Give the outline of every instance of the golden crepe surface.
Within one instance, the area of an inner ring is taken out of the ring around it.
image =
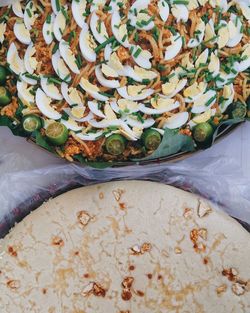
[[[0,313],[38,312],[43,313],[129,313],[202,312],[209,313],[250,312],[250,246],[249,235],[237,222],[211,207],[208,203],[198,197],[171,187],[156,183],[131,181],[129,182],[115,182],[76,189],[47,202],[17,225],[0,243]]]

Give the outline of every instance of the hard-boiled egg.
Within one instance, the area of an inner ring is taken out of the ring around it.
[[[128,41],[128,33],[126,24],[122,24],[121,22],[121,18],[119,12],[120,11],[114,11],[112,14],[111,24],[112,32],[116,39],[120,44],[126,48],[128,48],[130,45]]]
[[[218,43],[218,48],[220,49],[224,48],[227,44],[230,38],[229,31],[227,23],[223,20],[221,20],[218,26],[219,27],[217,43]]]
[[[82,25],[82,29],[80,35],[79,43],[81,52],[84,58],[89,62],[95,62],[96,60],[96,52],[93,50],[96,48],[96,44],[93,39],[89,31],[89,28],[87,24],[86,23]]]
[[[188,21],[189,13],[188,8],[183,4],[177,4],[172,6],[171,11],[173,15],[176,19],[177,23],[181,21],[186,22]]]
[[[57,15],[56,15],[53,26],[53,32],[55,36],[55,38],[59,41],[61,41],[62,37],[66,27],[66,19],[65,15],[64,15],[62,10],[61,9]],[[67,11],[67,7],[65,7],[64,10]]]
[[[164,128],[172,129],[176,129],[181,127],[186,124],[189,118],[189,116],[188,112],[182,112],[175,114],[167,119],[163,127]]]
[[[159,14],[161,18],[164,22],[166,22],[169,16],[169,7],[168,3],[164,0],[159,0],[158,3]]]
[[[68,114],[70,118],[78,122],[87,122],[95,118],[92,112],[88,112],[90,113],[84,116],[84,113],[86,108],[81,105],[78,106],[71,108],[73,109],[67,108],[65,108],[64,111]]]
[[[154,23],[151,16],[147,13],[148,5],[150,4],[150,0],[136,0],[132,5],[130,8],[128,15],[129,20],[131,25],[138,29],[147,31],[152,29],[154,27]]]
[[[42,30],[44,39],[47,45],[50,45],[52,43],[53,39],[53,27],[55,19],[55,14],[53,13],[48,15],[43,25],[43,29]]]
[[[105,117],[107,120],[115,120],[117,117],[110,104],[111,103],[105,103],[104,107],[104,111]]]
[[[171,45],[170,45],[166,48],[165,55],[165,59],[166,61],[170,60],[174,58],[178,55],[182,48],[183,42],[181,35],[177,32],[176,34],[171,36],[170,41],[171,39]]]
[[[249,1],[247,0],[235,0],[235,1],[240,8],[244,17],[249,21],[250,19],[250,12]]]
[[[152,55],[148,50],[144,50],[138,45],[131,45],[130,50],[130,52],[132,56],[135,63],[141,67],[145,69],[150,69],[152,66],[150,60],[153,56]]]
[[[5,38],[5,34],[4,36],[6,29],[6,24],[7,23],[4,22],[0,23],[0,43],[2,44]]]
[[[163,97],[168,98],[172,98],[177,94],[185,87],[187,83],[187,79],[183,79],[179,81],[177,82],[179,83],[171,83],[173,82],[163,84],[162,87]]]
[[[143,122],[138,120],[136,116],[130,115],[131,116],[127,116],[123,117],[123,122],[124,120],[126,124],[132,127],[136,127],[142,129],[144,129],[149,128],[155,124],[155,120],[152,118],[148,118],[143,120]]]
[[[49,97],[56,100],[62,100],[63,98],[59,90],[55,84],[53,83],[49,83],[47,78],[43,76],[42,76],[40,81],[41,85],[41,86],[43,90],[46,94]]]
[[[104,101],[104,102],[108,100],[108,97],[101,94],[100,95],[100,90],[97,86],[90,83],[87,79],[83,78],[82,78],[80,82],[80,85],[89,95],[95,99],[100,101]]]
[[[80,73],[80,71],[77,65],[75,56],[73,54],[69,45],[69,43],[62,39],[59,44],[59,50],[62,57],[65,62],[70,69],[73,73],[78,74]]]
[[[56,120],[60,119],[62,115],[54,109],[51,105],[51,98],[48,97],[42,90],[43,89],[38,88],[36,94],[36,104],[38,108],[42,113],[42,114],[51,119]]]
[[[64,62],[62,58],[61,57],[59,50],[57,50],[52,56],[52,65],[56,73],[60,78],[61,79],[66,81],[69,82],[71,81],[71,77],[70,72]]]
[[[141,81],[144,80],[154,80],[157,76],[158,74],[156,72],[148,70],[145,69],[137,66],[135,66],[134,69],[135,74],[140,77]]]
[[[35,2],[31,1],[29,1],[26,6],[24,12],[24,23],[27,29],[30,30],[32,29],[33,23],[34,25],[36,18],[39,16],[35,13],[36,9],[36,5]]]
[[[198,8],[199,6],[199,4],[198,0],[189,0],[189,3],[187,5],[188,10],[190,11]]]
[[[90,12],[94,12],[94,11],[98,10],[99,7],[104,6],[107,1],[108,0],[92,0],[91,3]]]
[[[34,103],[35,98],[33,94],[30,92],[33,87],[28,87],[27,83],[26,83],[23,81],[17,81],[17,85],[16,83],[18,93],[18,97],[23,99],[25,103],[31,104]]]
[[[204,50],[199,56],[195,62],[195,67],[197,68],[202,65],[206,65],[206,63],[208,59],[209,54],[209,50],[208,48]]]
[[[113,101],[111,102],[111,106],[114,112],[118,114],[129,114],[134,113],[139,111],[139,106],[137,102],[130,100],[124,99],[120,99],[117,101]]]
[[[190,39],[187,45],[189,48],[193,48],[198,46],[202,43],[205,33],[205,23],[201,20],[203,19],[199,19],[199,22],[198,22],[194,32],[195,37]]]
[[[212,90],[209,90],[195,100],[191,111],[193,113],[202,113],[208,110],[209,109],[216,103],[217,99],[217,95],[216,91]]]
[[[61,4],[61,0],[51,0],[51,3],[52,9],[55,15],[56,15],[60,12]]]
[[[25,72],[24,61],[19,57],[17,49],[15,43],[11,43],[11,44],[9,47],[7,54],[7,61],[11,70],[16,74],[18,75]]]
[[[151,102],[151,104],[153,100],[154,106],[154,108],[148,107],[144,104],[142,102],[139,106],[139,110],[144,113],[148,115],[162,114],[168,112],[169,112],[179,107],[180,105],[180,103],[179,102],[174,100],[175,99],[166,99],[160,98],[156,100],[152,99]]]
[[[227,12],[228,8],[228,1],[226,0],[209,0],[210,5],[214,8],[218,7],[221,8],[221,9],[223,13]]]
[[[241,55],[241,60],[243,61],[237,62],[236,63],[236,69],[238,72],[242,72],[246,70],[250,67],[250,44],[246,44],[248,45],[245,45],[243,53]]]
[[[234,15],[236,14],[231,13],[230,20],[228,24],[229,34],[229,41],[227,42],[227,46],[230,47],[234,47],[240,43],[242,39],[243,35],[242,27],[243,27],[242,23],[239,16]]]
[[[73,16],[75,20],[79,27],[82,27],[85,23],[86,16],[85,18],[84,14],[86,13],[86,9],[87,1],[85,0],[77,1],[79,0],[73,0],[72,3],[71,8]]]
[[[183,94],[185,98],[184,99],[185,102],[187,103],[191,103],[198,99],[200,97],[205,93],[207,87],[207,83],[203,82],[197,83],[199,82],[194,82],[194,83],[184,90]]]
[[[98,43],[99,42],[101,44],[107,40],[109,38],[106,27],[103,21],[101,21],[101,20],[95,12],[93,12],[91,16],[90,23],[90,28],[94,37]]]
[[[221,112],[224,113],[230,104],[233,102],[235,93],[233,84],[229,84],[231,85],[225,85],[223,90],[223,94],[222,95],[224,100],[219,104]]]
[[[84,141],[95,141],[103,135],[103,131],[97,131],[99,132],[91,133],[92,132],[88,133],[77,133],[76,136],[80,139]]]
[[[70,106],[75,105],[83,105],[83,102],[80,96],[80,95],[79,91],[76,88],[72,87],[68,87],[70,86],[66,83],[64,81],[61,85],[61,92],[63,96],[63,97]]]
[[[68,130],[71,130],[77,132],[83,129],[83,126],[79,126],[76,121],[70,118],[66,119],[68,120],[62,119],[61,118],[60,122],[65,125]]]
[[[134,80],[138,82],[142,82],[142,78],[137,74],[136,73],[132,66],[128,65],[124,65],[122,69],[123,70],[118,70],[119,75],[132,78]]]
[[[34,55],[35,55],[36,51],[35,47],[34,46],[32,42],[28,47],[25,53],[24,58],[24,62],[25,68],[28,73],[33,74],[37,67],[38,63]]]
[[[39,78],[38,76],[33,74],[33,75],[31,76],[35,78],[31,78],[29,75],[31,74],[27,73],[24,73],[20,74],[20,76],[21,80],[25,82],[30,85],[34,85],[33,86],[38,84]]]
[[[128,100],[137,101],[143,100],[150,96],[154,93],[154,89],[148,88],[150,89],[144,89],[145,87],[144,85],[138,86],[133,85],[129,85],[127,86],[121,87],[117,89],[117,90],[121,97],[122,97]]]
[[[99,105],[97,101],[88,101],[88,106],[91,112],[97,116],[102,118],[106,118],[105,114],[99,109]]]
[[[19,0],[14,0],[16,1],[13,1],[12,5],[12,9],[14,13],[17,17],[24,18],[24,15],[21,3]]]
[[[216,53],[212,52],[210,57],[210,61],[208,65],[208,69],[210,73],[211,73],[213,77],[215,77],[219,74],[220,70],[220,60],[218,56],[217,57]]]
[[[107,77],[115,78],[119,77],[119,75],[116,70],[115,70],[111,67],[108,65],[104,63],[101,66],[102,73]]]
[[[215,28],[213,19],[211,18],[208,23],[207,23],[205,27],[205,31],[204,42],[206,43],[213,44],[217,42],[217,37],[215,32]]]
[[[31,42],[31,38],[29,30],[28,30],[23,22],[16,22],[14,25],[13,30],[16,37],[20,42],[26,45],[29,45]]]
[[[101,69],[101,66],[99,65],[95,67],[95,74],[98,81],[102,86],[109,88],[118,88],[120,87],[120,83],[119,80],[109,79],[105,78]]]

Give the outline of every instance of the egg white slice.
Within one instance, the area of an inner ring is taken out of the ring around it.
[[[118,114],[129,114],[134,113],[139,111],[139,107],[138,103],[130,100],[120,99],[117,101],[112,101],[110,104],[113,111]]]
[[[172,116],[167,119],[164,125],[164,128],[172,129],[176,129],[181,127],[186,124],[189,118],[189,116],[188,112],[181,112]]]
[[[79,43],[81,52],[84,58],[89,62],[95,62],[96,60],[96,54],[93,47],[91,45],[90,38],[90,34],[88,25],[85,23],[84,25],[83,23],[82,29],[80,35]]]
[[[0,43],[2,44],[5,38],[6,27],[6,23],[5,22],[1,22],[3,23],[0,23]]]
[[[130,45],[128,41],[128,35],[127,28],[126,24],[121,24],[121,18],[119,12],[120,11],[114,11],[112,14],[111,24],[112,32],[116,39],[120,44],[126,48],[128,48]]]
[[[105,78],[102,72],[101,67],[99,64],[95,69],[95,74],[97,79],[102,86],[109,88],[118,88],[120,87],[120,83],[119,80],[110,80]]]
[[[106,27],[103,21],[101,21],[97,14],[94,11],[91,16],[90,23],[90,28],[94,37],[96,40],[96,41],[100,43],[100,44],[106,41],[109,37],[107,32]]]
[[[220,75],[220,80],[216,80],[216,86],[220,88],[226,85],[227,84],[238,75],[239,69],[237,65],[237,61],[232,67],[234,69],[234,73],[232,72],[228,74],[223,71],[219,73]]]
[[[48,16],[43,25],[43,27],[42,31],[44,39],[47,45],[50,45],[52,43],[53,39],[53,27],[55,19],[55,14],[53,13]]]
[[[174,91],[171,93],[167,95],[164,94],[160,95],[164,98],[168,99],[172,98],[178,94],[179,92],[183,90],[183,89],[186,85],[188,81],[186,80],[188,79],[183,79],[179,81],[176,86]]]
[[[91,12],[93,12],[99,8],[99,6],[104,6],[107,1],[108,0],[95,0],[91,1],[90,13]]]
[[[71,80],[70,72],[66,66],[62,58],[61,57],[59,50],[57,50],[52,56],[52,65],[56,73],[60,78],[60,79],[65,80],[68,82],[72,81]]]
[[[244,17],[249,21],[250,19],[250,12],[249,1],[247,0],[235,0],[236,4],[237,3],[241,10]]]
[[[50,105],[51,103],[51,98],[48,97],[42,90],[43,89],[38,88],[36,94],[36,104],[39,109],[42,113],[44,115],[49,118],[54,120],[58,120],[60,119],[62,115],[58,112]]]
[[[43,76],[42,76],[40,81],[41,85],[41,86],[43,90],[46,94],[49,97],[55,100],[59,100],[59,101],[63,99],[62,95],[60,94],[59,90],[55,84],[53,83],[49,83],[47,78]]]
[[[29,87],[28,89],[28,84],[26,82],[22,81],[17,81],[16,87],[17,85],[18,96],[24,100],[25,102],[30,104],[34,103],[35,99],[34,95],[31,94],[30,91],[33,87]]]
[[[150,69],[152,66],[150,60],[153,56],[152,55],[148,50],[144,50],[138,45],[131,45],[130,48],[130,52],[132,56],[135,63],[141,67],[145,69]]]
[[[188,21],[189,13],[188,8],[183,4],[176,4],[178,5],[173,5],[171,9],[173,15],[176,19],[177,23],[181,21],[186,22]]]
[[[200,18],[200,20],[196,27],[195,32],[197,32],[197,33],[196,37],[190,39],[187,45],[189,48],[193,48],[198,46],[202,43],[205,33],[205,24]]]
[[[91,112],[97,116],[102,118],[106,118],[105,114],[98,108],[98,102],[94,101],[88,101],[88,106]]]
[[[228,8],[228,1],[226,0],[209,0],[210,5],[214,8],[219,7],[220,7],[223,13],[227,12]]]
[[[150,96],[154,93],[154,89],[151,89],[151,88],[143,90],[142,92],[135,96],[133,96],[129,95],[127,90],[127,86],[125,86],[117,89],[118,92],[120,96],[128,100],[137,101],[143,100]]]
[[[208,91],[194,101],[193,106],[191,112],[196,114],[205,112],[206,111],[209,109],[216,103],[217,99],[216,97],[217,95],[216,91],[212,90],[208,90]],[[207,104],[209,100],[210,104],[208,106]]]
[[[139,121],[135,115],[135,117],[129,116],[125,116],[123,119],[124,122],[128,125],[132,127],[136,127],[142,129],[144,129],[149,128],[155,124],[155,120],[152,118],[147,118],[146,120],[145,118],[143,122]]]
[[[109,61],[112,53],[113,53],[112,45],[111,44],[107,44],[104,49],[104,57],[105,61]]]
[[[51,3],[52,9],[55,15],[57,15],[60,11],[60,9],[61,5],[60,0],[56,1],[58,0],[51,0]]]
[[[219,106],[222,114],[223,113],[224,113],[230,104],[233,103],[234,99],[234,97],[235,93],[233,84],[229,84],[231,85],[225,85],[224,88],[222,96],[226,99],[222,103],[221,102]]]
[[[14,13],[17,17],[24,18],[24,14],[22,9],[21,2],[19,0],[15,0],[12,4],[12,9]]]
[[[191,103],[195,101],[204,94],[207,88],[207,83],[204,83],[203,86],[203,88],[201,88],[199,93],[194,96],[192,96],[184,98],[184,101],[187,103]],[[185,95],[185,90],[184,92],[184,97]],[[190,87],[191,86],[187,87],[190,88]]]
[[[207,47],[199,56],[195,62],[195,67],[197,68],[202,64],[206,64],[206,63],[208,59],[209,54],[209,50]]]
[[[216,77],[219,74],[220,70],[220,60],[218,56],[217,55],[217,51],[213,52],[212,52],[210,57],[210,61],[208,65],[208,69],[209,71],[212,75],[212,77]]]
[[[53,32],[55,36],[55,38],[59,41],[61,41],[63,34],[64,31],[66,27],[66,19],[62,11],[62,9],[56,16],[54,21],[53,28]],[[67,7],[65,7],[65,11],[67,11]]]
[[[69,116],[69,117],[75,121],[80,122],[87,122],[95,118],[94,117],[94,116],[92,112],[89,112],[89,114],[81,118],[79,118],[75,117],[73,113],[72,114],[72,109],[68,108],[65,108],[64,110]],[[83,106],[79,106],[79,107],[84,108]]]
[[[171,45],[170,45],[166,48],[165,55],[165,59],[166,61],[170,60],[174,58],[178,55],[182,48],[183,43],[181,35],[177,32],[176,35],[172,35],[171,38]]]
[[[76,63],[76,59],[72,52],[70,47],[68,43],[64,40],[62,39],[59,44],[59,50],[62,57],[65,62],[70,69],[73,73],[78,74],[80,73],[80,71]]]
[[[244,48],[244,50],[242,54],[241,53],[241,57],[242,61],[238,62],[236,62],[236,67],[238,72],[242,72],[246,70],[250,67],[250,44],[247,44]]]
[[[141,103],[139,106],[139,110],[143,113],[147,114],[148,115],[154,115],[161,114],[172,111],[173,110],[179,108],[180,104],[178,101],[173,101],[173,103],[168,104],[168,105],[157,108],[154,108],[146,107],[145,104]]]
[[[27,29],[30,30],[32,29],[33,24],[34,24],[36,19],[38,15],[36,13],[35,15],[36,7],[35,2],[31,1],[26,5],[24,12],[24,23]]]
[[[145,12],[146,11],[140,12],[143,10],[147,10],[150,3],[150,0],[136,0],[130,8],[128,15],[129,20],[131,25],[138,29],[147,31],[150,30],[154,27],[154,23],[151,19],[151,16]],[[140,23],[142,20],[147,22],[146,26]]]
[[[25,53],[24,58],[24,64],[26,69],[28,73],[33,74],[37,67],[38,63],[34,55],[36,52],[36,50],[32,42],[28,47]]]
[[[135,72],[133,68],[129,65],[124,65],[122,70],[118,71],[119,75],[122,76],[130,77],[131,78],[137,82],[142,82],[142,78],[138,75]]]
[[[30,85],[33,85],[34,86],[38,84],[38,80],[31,78],[26,76],[25,74],[30,74],[28,73],[23,73],[19,75],[21,76],[20,77],[22,80],[23,81]],[[39,77],[33,74],[33,76],[37,77],[38,79]]]
[[[243,36],[242,27],[243,26],[241,21],[239,17],[234,14],[231,13],[230,20],[232,24],[232,27],[235,27],[236,33],[234,33],[227,43],[227,46],[230,47],[234,47],[240,43],[242,39]],[[229,30],[229,34],[230,36],[230,32]]]
[[[161,18],[164,22],[166,22],[169,16],[169,12],[170,12],[168,3],[164,0],[159,0],[158,3],[159,14]]]
[[[24,61],[19,57],[17,49],[15,43],[11,43],[11,44],[9,47],[7,54],[7,63],[8,63],[10,68],[14,73],[18,75],[25,72]]]
[[[86,17],[85,18],[84,14],[86,11],[86,7],[87,3],[86,0],[80,0],[82,1],[74,0],[72,2],[71,8],[74,19],[78,25],[78,26],[82,28],[83,24],[84,25]]]
[[[59,121],[69,130],[75,131],[77,132],[82,130],[83,128],[83,127],[78,125],[76,121],[70,118],[68,120],[62,119]]]
[[[95,141],[100,137],[103,135],[103,131],[99,131],[95,133],[86,133],[88,134],[81,133],[77,133],[76,136],[80,139],[84,141]]]
[[[83,89],[86,92],[92,97],[97,100],[106,102],[109,98],[108,97],[103,95],[99,93],[100,91],[100,89],[96,86],[90,83],[87,79],[83,78],[82,78],[80,82],[80,85]]]
[[[67,83],[63,82],[62,81],[61,88],[61,92],[63,97],[70,106],[77,104],[79,105],[83,105],[82,100],[77,89],[72,87],[69,88],[69,85]]]
[[[31,42],[31,38],[29,30],[26,28],[24,23],[22,22],[16,22],[14,25],[13,30],[16,37],[20,42],[26,45],[29,45]]]

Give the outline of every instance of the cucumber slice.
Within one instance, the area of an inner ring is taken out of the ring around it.
[[[24,129],[27,133],[31,133],[37,130],[41,129],[42,125],[42,121],[40,117],[36,115],[32,114],[31,114],[24,116],[22,120],[22,124]]]
[[[45,132],[45,134],[47,138],[50,143],[57,146],[62,145],[68,140],[69,133],[68,130],[62,123],[58,122],[52,122],[47,128]]]
[[[110,136],[106,139],[105,145],[107,152],[113,155],[119,155],[123,153],[125,149],[126,145],[126,141],[124,137],[122,135],[118,134],[114,134]]]
[[[1,86],[0,89],[0,106],[4,106],[9,104],[11,101],[11,95],[9,91],[10,90],[8,90],[4,87]]]
[[[148,129],[143,133],[142,138],[143,143],[146,149],[151,150],[156,150],[160,144],[161,142],[161,136],[159,132],[155,130],[151,129]]]

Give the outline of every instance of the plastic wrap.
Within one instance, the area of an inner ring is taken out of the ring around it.
[[[175,163],[165,163],[141,166],[139,165],[123,168],[111,168],[99,170],[66,163],[60,160],[54,164],[35,168],[31,166],[30,161],[26,157],[17,153],[9,152],[0,157],[0,171],[1,175],[0,186],[0,201],[1,205],[0,216],[0,236],[4,235],[14,223],[19,221],[31,210],[36,208],[46,200],[63,192],[77,187],[106,181],[127,179],[129,180],[136,179],[156,181],[174,186],[200,195],[220,205],[223,210],[232,216],[237,218],[245,222],[250,223],[250,188],[249,179],[247,179],[238,163],[233,158],[227,157],[206,157],[205,153],[202,158],[197,155],[185,160]]]

